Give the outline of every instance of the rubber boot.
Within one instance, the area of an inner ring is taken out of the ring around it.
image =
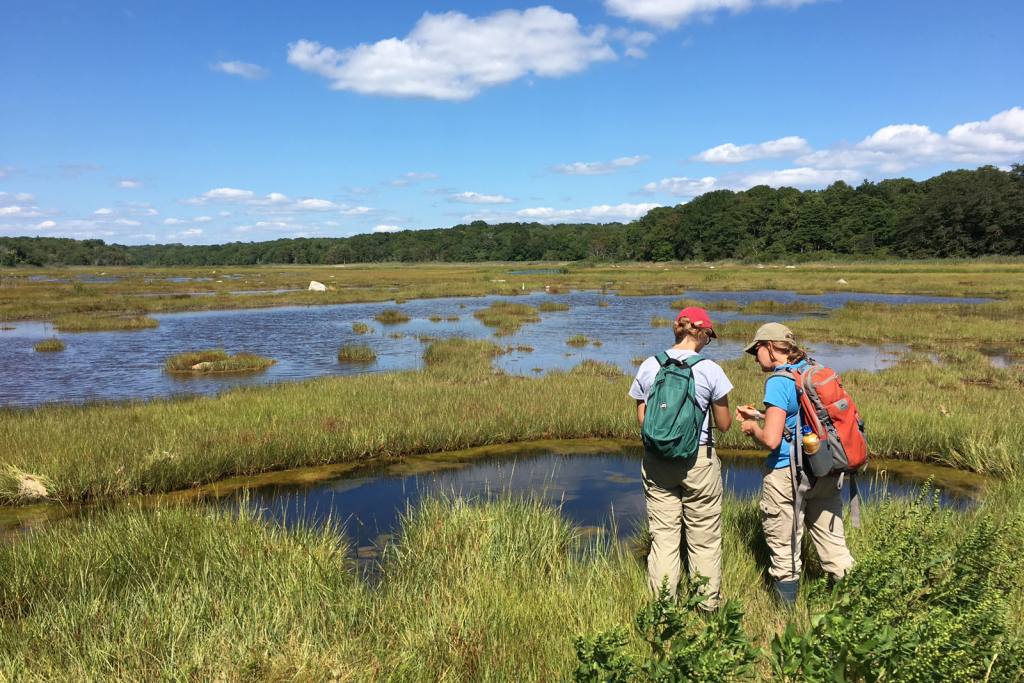
[[[786,581],[775,581],[774,586],[777,596],[782,604],[791,609],[795,606],[799,587],[799,579]]]

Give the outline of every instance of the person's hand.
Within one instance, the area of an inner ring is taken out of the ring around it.
[[[740,426],[742,432],[749,436],[753,436],[755,433],[759,426],[757,421],[751,419],[743,420]]]
[[[757,418],[760,412],[751,404],[738,406],[737,405],[736,412],[737,419],[742,420],[751,420]]]

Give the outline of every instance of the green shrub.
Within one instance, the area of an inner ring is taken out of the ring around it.
[[[630,639],[626,630],[620,627],[589,638],[577,637],[575,643],[578,665],[573,676],[578,683],[631,683],[635,681],[734,681],[751,679],[759,653],[742,630],[743,613],[737,600],[730,600],[712,614],[700,615],[697,609],[704,597],[697,590],[693,590],[682,607],[678,606],[664,584],[658,596],[636,614],[634,628],[648,646],[647,657],[638,657],[628,651]]]
[[[377,357],[373,349],[367,345],[361,345],[351,344],[341,346],[338,351],[337,356],[339,362],[346,363],[371,363],[375,361]]]
[[[882,517],[873,527],[873,541],[848,574],[827,595],[819,582],[817,599],[812,598],[820,613],[812,618],[810,629],[801,633],[793,622],[772,643],[772,667],[777,681],[826,681],[1019,681],[1024,667],[1024,645],[1014,634],[1010,603],[1023,566],[1019,550],[1022,529],[1020,519],[999,523],[981,515],[951,544],[948,539],[958,513],[939,510],[936,504],[926,504],[923,497],[910,506],[891,505],[876,509]]]
[[[65,350],[65,345],[63,341],[57,338],[52,338],[50,339],[42,340],[34,344],[34,350],[37,352],[60,352]]]

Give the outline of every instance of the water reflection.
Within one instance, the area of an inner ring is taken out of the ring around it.
[[[468,460],[414,459],[362,473],[312,485],[274,485],[236,493],[227,498],[229,506],[247,505],[261,511],[265,518],[287,524],[319,524],[329,519],[342,525],[356,548],[366,549],[397,530],[401,514],[427,496],[456,495],[479,499],[528,496],[559,506],[563,514],[580,526],[614,528],[620,536],[629,536],[644,526],[646,517],[641,481],[639,451],[626,449],[621,452],[590,454],[566,454],[558,453],[480,458]],[[723,455],[723,477],[730,496],[745,498],[759,495],[762,475],[760,458]],[[882,496],[915,497],[920,493],[921,480],[890,474],[880,474],[877,470],[858,479],[864,500],[879,500]],[[937,491],[941,505],[962,508],[972,505],[977,491],[951,483],[946,489],[940,483]],[[931,467],[925,477],[942,469]]]
[[[412,320],[399,325],[382,326],[372,318],[384,309],[396,306],[391,302],[161,314],[159,328],[141,331],[58,335],[50,324],[36,322],[16,323],[0,337],[0,405],[30,406],[50,402],[141,399],[180,394],[212,394],[232,387],[330,375],[413,369],[420,367],[423,347],[419,337],[453,337],[492,338],[492,332],[473,317],[472,312],[509,297],[488,297],[412,300],[399,306]],[[670,303],[680,295],[710,302],[728,300],[744,303],[769,298],[779,302],[810,301],[832,309],[852,300],[896,304],[954,301],[970,303],[984,300],[849,293],[806,296],[780,291],[752,292],[685,292],[670,296],[620,297],[586,291],[561,294],[530,293],[510,299],[535,305],[548,300],[570,305],[569,311],[542,313],[540,323],[526,325],[513,336],[495,339],[501,344],[532,347],[534,352],[516,351],[496,359],[496,365],[507,372],[526,375],[573,367],[585,358],[613,363],[628,373],[634,372],[633,358],[650,356],[671,343],[669,330],[650,326],[651,317],[671,315]],[[182,379],[167,376],[162,369],[166,358],[180,352],[221,346],[231,353],[247,351],[277,359],[277,364],[260,375]],[[819,359],[841,371],[856,369],[878,370],[894,363],[906,347],[898,345],[848,347],[815,343],[813,350]],[[368,366],[342,366],[335,361],[338,346],[350,343],[368,344],[377,355],[377,362]],[[705,354],[718,361],[740,356],[742,342],[722,340],[708,348]],[[33,342],[60,335],[68,347],[58,356],[34,353]],[[765,320],[775,317],[712,311],[719,326],[738,320]],[[578,333],[601,341],[603,346],[578,349],[565,344],[567,338]],[[353,322],[367,322],[376,333],[359,336],[352,331]],[[430,316],[456,316],[460,319],[431,322]]]

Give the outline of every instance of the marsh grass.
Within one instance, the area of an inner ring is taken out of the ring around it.
[[[222,349],[211,349],[178,354],[167,359],[165,363],[165,371],[174,374],[223,374],[257,372],[265,370],[276,362],[272,359],[249,353],[238,353],[232,356]]]
[[[570,346],[575,347],[584,347],[589,344],[593,343],[591,339],[585,335],[581,334],[577,334],[568,338],[565,343]]]
[[[363,322],[354,322],[352,325],[352,329],[354,333],[360,335],[373,333],[374,329],[369,325]]]
[[[95,680],[120,676],[126,669],[139,679],[180,677],[192,680],[323,679],[430,681],[500,680],[533,681],[568,680],[576,663],[571,640],[578,634],[595,634],[629,622],[647,599],[643,539],[618,543],[611,532],[580,528],[539,500],[496,491],[494,500],[431,496],[404,512],[393,541],[384,548],[378,578],[371,586],[360,581],[336,526],[283,528],[261,521],[243,505],[241,514],[200,507],[166,507],[145,511],[123,505],[96,516],[53,524],[0,546],[0,678]],[[764,650],[786,623],[786,613],[775,604],[764,576],[764,551],[756,502],[727,498],[724,503],[723,594],[743,604],[743,628]],[[883,563],[891,545],[910,541],[917,527],[899,522],[913,513],[913,503],[883,499],[866,505],[863,529],[847,531],[851,551],[872,574],[865,583],[887,589],[897,568]],[[1008,547],[1022,542],[1020,496],[1006,486],[993,492],[998,500],[975,511],[934,514],[924,519],[937,561],[949,564],[987,516],[1003,527]],[[811,553],[793,622],[800,633],[811,627],[810,614],[827,610],[834,597]],[[1021,582],[1017,573],[1008,591],[1007,646],[1019,641]],[[643,642],[630,632],[624,650],[634,656],[645,654]],[[897,570],[903,577],[916,571],[926,578],[930,566],[916,561]],[[973,608],[952,600],[945,609],[969,619]],[[773,680],[766,654],[755,671],[759,680]],[[879,612],[882,625],[914,616]],[[953,648],[972,648],[966,637],[952,643]]]
[[[684,308],[691,307],[699,307],[704,308],[710,312],[719,311],[740,311],[743,306],[740,302],[728,299],[712,300],[701,300],[689,298],[682,298],[673,301],[669,304],[669,308],[677,311]]]
[[[650,321],[650,326],[655,328],[662,327],[670,327],[674,322],[670,319],[658,316],[653,316]]]
[[[567,372],[550,372],[539,378],[509,376],[495,370],[490,363],[503,349],[486,340],[452,339],[433,343],[424,351],[425,370],[347,377],[329,377],[305,382],[232,390],[215,397],[85,406],[50,406],[29,410],[7,410],[0,421],[0,438],[8,465],[47,478],[52,497],[67,502],[177,489],[236,475],[293,467],[393,457],[544,438],[636,437],[636,425],[626,396],[629,378],[599,383]],[[1024,450],[1024,405],[1017,399],[1024,384],[1024,368],[993,368],[977,353],[934,363],[925,356],[913,356],[882,372],[844,372],[843,381],[856,399],[866,421],[869,446],[874,454],[900,459],[925,461],[1005,477],[1020,472]],[[736,387],[729,397],[732,404],[762,401],[764,377],[748,358],[721,364]],[[722,447],[750,447],[750,441],[735,428],[718,439]],[[0,503],[17,502],[17,491],[0,481]],[[999,406],[998,419],[992,419],[992,406]]]
[[[160,324],[157,320],[147,316],[107,316],[85,315],[64,315],[53,320],[54,327],[60,332],[73,333],[101,331],[124,331],[141,330],[157,328]]]
[[[548,312],[567,311],[571,309],[570,304],[551,301],[544,301],[538,305],[538,310],[542,312]]]
[[[404,323],[409,321],[411,318],[399,309],[394,308],[390,308],[384,310],[373,317],[375,320],[384,325],[390,325]]]
[[[518,331],[524,324],[540,322],[540,317],[536,308],[526,304],[506,302],[495,302],[488,307],[474,312],[473,315],[484,325],[495,329],[495,336],[509,336]]]
[[[66,347],[64,342],[57,338],[51,338],[34,343],[33,347],[36,352],[60,352],[64,351]]]
[[[342,363],[371,363],[377,360],[377,356],[373,349],[367,345],[347,344],[340,347],[337,354],[338,361]]]
[[[441,315],[433,314],[428,317],[428,320],[433,323],[439,323],[443,321],[443,317]]]

